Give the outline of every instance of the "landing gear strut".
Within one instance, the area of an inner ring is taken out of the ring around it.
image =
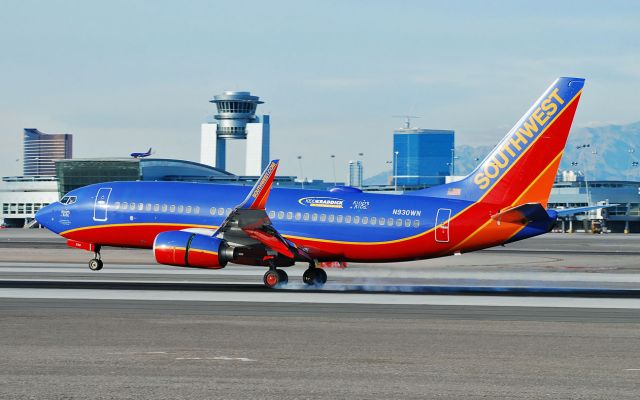
[[[94,258],[89,261],[89,268],[93,271],[98,271],[102,269],[103,265],[103,261],[101,260],[100,247],[101,246],[96,245]]]
[[[309,267],[303,274],[303,282],[308,285],[324,285],[327,280],[327,275],[324,269],[316,267],[315,263],[310,263]]]
[[[270,288],[273,288],[279,285],[288,283],[288,277],[287,273],[283,270],[277,269],[274,263],[270,263],[269,270],[264,274],[263,281],[266,286]]]

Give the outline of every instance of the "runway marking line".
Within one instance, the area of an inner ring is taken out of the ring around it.
[[[222,356],[219,356],[215,357],[179,357],[174,359],[177,360],[210,360],[231,361],[252,362],[256,361],[257,360],[241,357],[232,357]]]

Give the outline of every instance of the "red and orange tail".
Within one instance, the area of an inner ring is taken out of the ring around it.
[[[279,162],[279,160],[272,160],[269,164],[255,184],[243,202],[237,207],[241,209],[264,209],[274,180]]]
[[[487,202],[499,205],[508,205],[528,203],[539,203],[546,206],[564,149],[585,80],[581,78],[562,77],[557,79],[542,95],[493,150],[470,175],[460,181],[422,191],[421,195],[454,198],[466,200]]]

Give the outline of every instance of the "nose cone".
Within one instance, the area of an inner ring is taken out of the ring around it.
[[[42,208],[36,213],[35,218],[39,224],[56,233],[59,233],[54,228],[55,217],[57,210],[57,206],[55,203],[46,206]]]

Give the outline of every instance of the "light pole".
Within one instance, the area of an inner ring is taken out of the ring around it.
[[[358,181],[358,186],[360,189],[363,185],[364,176],[363,171],[364,173],[364,168],[363,163],[364,165],[364,159],[363,161],[364,153],[359,151],[358,156],[360,164],[358,169],[357,169],[359,174]]]
[[[398,188],[397,181],[397,161],[399,153],[400,152],[396,151],[394,153],[394,185],[395,189],[394,189],[397,193]]]
[[[451,148],[451,168],[450,175],[453,176],[455,175],[455,159],[458,157],[455,157],[455,148]]]
[[[302,157],[303,156],[299,155],[297,157],[299,164],[300,171],[301,185],[302,189],[304,189],[304,182],[305,180],[303,170],[302,161]]]
[[[591,198],[588,183],[587,172],[586,168],[583,170],[585,183],[587,198],[587,205],[588,207],[591,203]],[[576,146],[576,149],[581,150],[579,149],[589,148],[591,144],[584,144]]]
[[[633,167],[633,154],[635,151],[635,149],[634,148],[629,148],[628,150],[629,158],[629,162]],[[627,170],[627,174],[626,179],[628,182],[629,178],[629,174],[632,168],[628,168]]]
[[[335,163],[335,155],[333,154],[330,156],[332,160],[333,171],[334,185],[335,186],[337,185]]]

